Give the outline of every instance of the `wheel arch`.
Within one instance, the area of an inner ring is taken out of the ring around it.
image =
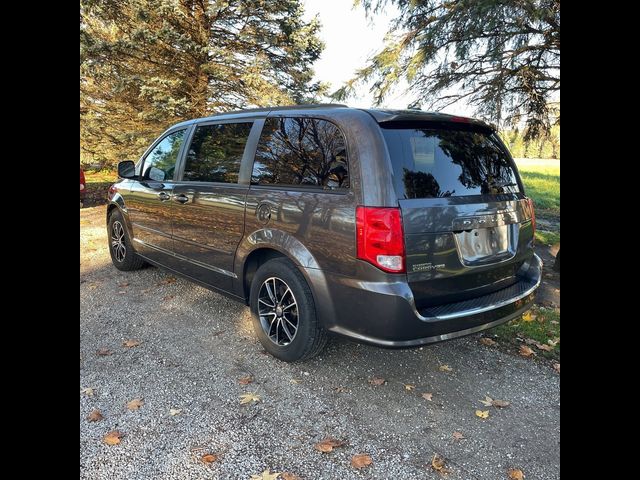
[[[109,223],[109,219],[112,214],[114,210],[118,210],[121,214],[124,220],[126,227],[131,238],[133,238],[133,232],[132,227],[128,213],[124,205],[124,200],[120,194],[116,192],[116,194],[109,202],[107,206],[106,213],[106,222],[107,228]]]
[[[298,239],[283,231],[272,229],[261,229],[244,238],[237,250],[234,269],[238,274],[238,283],[237,294],[243,297],[248,305],[251,281],[258,268],[267,261],[273,258],[285,258],[292,262],[302,274],[310,288],[315,301],[315,292],[314,285],[308,275],[307,268],[319,269],[320,268],[315,258],[311,253]]]

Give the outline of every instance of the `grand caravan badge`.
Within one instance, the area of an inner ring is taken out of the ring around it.
[[[414,264],[411,269],[415,272],[420,272],[431,271],[445,267],[445,263],[439,264],[434,264],[429,262],[429,263]]]

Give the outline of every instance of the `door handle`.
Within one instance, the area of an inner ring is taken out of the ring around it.
[[[157,194],[158,198],[162,201],[165,201],[170,199],[171,197],[170,195],[163,191]]]
[[[180,193],[182,194],[174,194],[172,198],[173,198],[173,200],[181,204],[184,204],[190,201],[192,202],[193,200],[193,195],[186,194]]]

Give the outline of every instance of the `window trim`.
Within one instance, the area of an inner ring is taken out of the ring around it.
[[[240,119],[214,120],[208,120],[192,124],[187,139],[179,167],[176,170],[176,174],[174,177],[174,181],[184,184],[192,185],[215,186],[248,186],[242,180],[243,168],[246,162],[247,153],[251,143],[252,136],[256,127],[256,124],[261,122],[258,118],[242,118]],[[238,180],[233,183],[196,180],[184,180],[184,171],[186,167],[187,153],[193,139],[197,128],[213,125],[232,124],[239,124],[241,123],[250,123],[251,127],[249,131],[240,163],[240,167],[238,173]],[[260,128],[263,126],[260,124]]]
[[[153,180],[151,179],[146,179],[142,177],[142,173],[144,170],[144,165],[148,157],[159,144],[167,137],[180,131],[185,131],[185,135],[184,139],[190,138],[192,128],[191,124],[186,126],[176,127],[166,131],[156,139],[148,149],[144,152],[135,168],[140,181]],[[174,168],[174,174],[172,179],[166,179],[161,183],[175,182],[178,171],[182,162],[182,158],[185,149],[186,141],[183,141],[176,159],[176,165]]]
[[[256,147],[254,152],[248,179],[250,187],[270,188],[279,190],[300,192],[315,193],[347,194],[352,192],[352,181],[350,157],[347,138],[342,129],[336,122],[331,119],[323,117],[311,115],[285,115],[278,113],[271,115],[264,119],[264,124],[270,119],[290,119],[301,118],[326,121],[334,126],[342,136],[345,148],[346,161],[349,174],[349,187],[344,187],[333,189],[313,185],[291,184],[266,184],[252,183],[253,169],[260,139],[262,135],[263,126],[260,131],[256,143]]]

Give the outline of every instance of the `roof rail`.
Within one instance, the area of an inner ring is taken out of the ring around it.
[[[285,106],[281,106],[265,107],[244,109],[224,112],[218,112],[214,115],[221,115],[242,113],[249,112],[264,112],[284,110],[288,110],[309,109],[318,108],[335,107],[348,108],[348,106],[343,104],[333,103],[320,103],[316,104],[290,105]]]

